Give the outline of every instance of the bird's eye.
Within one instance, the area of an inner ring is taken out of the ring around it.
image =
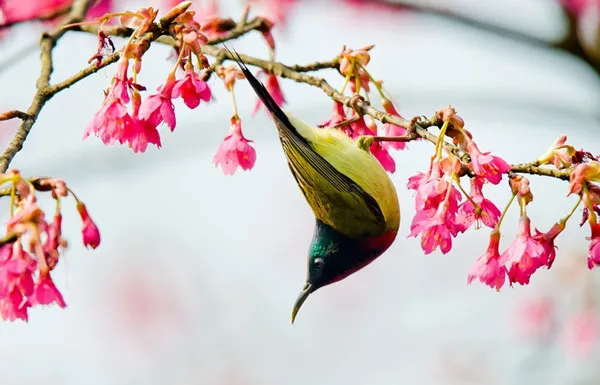
[[[316,258],[313,263],[314,263],[315,267],[319,269],[323,267],[324,263],[324,260],[321,258]]]

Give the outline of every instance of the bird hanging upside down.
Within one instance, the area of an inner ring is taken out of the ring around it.
[[[306,283],[293,308],[292,324],[300,308],[310,294],[322,287],[343,279],[366,266],[386,251],[396,238],[400,220],[399,204],[395,187],[383,167],[369,151],[358,146],[356,142],[336,128],[314,128],[282,111],[262,84],[248,69],[238,54],[231,53],[250,84],[269,112],[278,130],[280,139],[290,169],[316,218],[316,225],[309,253]]]

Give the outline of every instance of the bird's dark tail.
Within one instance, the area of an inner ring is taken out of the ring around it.
[[[234,60],[235,60],[248,81],[255,92],[272,116],[281,122],[286,128],[290,129],[295,133],[296,130],[290,122],[288,118],[272,97],[264,86],[251,72],[243,61],[240,56],[235,50],[230,50],[224,43],[223,45],[225,48]]]

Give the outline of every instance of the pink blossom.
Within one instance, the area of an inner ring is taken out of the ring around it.
[[[174,75],[170,74],[164,84],[158,88],[159,93],[150,96],[143,100],[139,112],[139,116],[140,118],[149,122],[155,127],[163,122],[173,131],[176,125],[174,106],[171,99],[173,95],[172,92],[175,85],[175,79]]]
[[[58,262],[59,256],[59,247],[66,247],[66,241],[62,237],[62,216],[60,212],[55,214],[53,222],[48,226],[47,231],[47,240],[43,246],[43,250],[46,261],[50,270],[54,268]]]
[[[129,79],[127,74],[128,66],[128,61],[124,60],[118,64],[116,73],[112,80],[111,85],[107,93],[102,107],[93,117],[86,127],[83,139],[87,138],[90,134],[94,134],[100,138],[104,144],[109,145],[117,141],[122,144],[131,141],[131,139],[137,136],[141,128],[138,120],[137,113],[139,106],[139,93],[135,90],[138,88],[143,89],[143,87],[135,84]],[[134,111],[131,115],[126,106],[133,98],[134,105]],[[132,90],[135,91],[131,97]]]
[[[344,109],[344,105],[338,102],[334,102],[333,111],[331,118],[323,123],[318,125],[318,127],[330,127],[335,126],[341,123],[347,119],[346,116]]]
[[[357,121],[343,127],[341,129],[344,133],[353,139],[356,139],[361,136],[372,136],[377,133],[371,129],[366,123],[365,119],[361,116]]]
[[[500,210],[489,200],[483,196],[482,189],[484,181],[479,177],[475,177],[470,180],[471,185],[470,196],[471,199],[462,203],[458,209],[457,217],[461,219],[459,221],[460,223],[461,231],[464,232],[475,222],[481,221],[488,227],[493,228],[495,227],[501,214]],[[474,206],[473,202],[480,207],[480,211]]]
[[[443,254],[448,253],[452,247],[452,237],[456,236],[458,232],[458,228],[455,219],[455,213],[449,210],[449,193],[446,198],[435,211],[432,209],[418,211],[411,226],[411,232],[410,236],[416,237],[420,232],[421,236],[421,246],[425,254],[429,254],[439,247]]]
[[[108,145],[112,144],[116,141],[123,143],[131,131],[135,131],[135,127],[136,123],[129,113],[125,105],[117,98],[109,98],[102,107],[93,117],[86,127],[83,138],[87,138],[90,134],[94,134],[100,138],[104,144]]]
[[[568,350],[569,353],[580,357],[587,357],[597,345],[599,332],[598,327],[598,316],[590,309],[577,314],[567,321],[564,327],[562,341]]]
[[[590,223],[591,233],[591,237],[586,238],[591,241],[589,246],[588,261],[588,268],[592,269],[597,266],[600,266],[600,223]]]
[[[487,250],[483,255],[478,258],[471,268],[467,280],[468,284],[471,284],[474,279],[479,279],[480,282],[499,291],[505,283],[506,269],[504,266],[499,263],[500,256],[499,251],[500,233],[497,231],[492,231]]]
[[[395,172],[396,168],[396,165],[394,160],[389,153],[387,149],[382,146],[379,142],[374,142],[370,147],[370,151],[373,155],[380,163],[385,170],[391,173]]]
[[[200,104],[200,100],[207,102],[211,99],[211,91],[207,83],[199,77],[197,73],[192,69],[186,69],[184,77],[176,81],[172,91],[172,97],[175,98],[181,97],[187,106],[192,109],[196,108]]]
[[[467,144],[467,150],[471,158],[471,165],[476,175],[486,178],[491,183],[496,185],[501,181],[503,173],[507,173],[511,168],[509,164],[505,162],[502,158],[492,155],[488,152],[482,153],[473,141],[469,140]]]
[[[256,152],[252,145],[252,141],[245,138],[242,132],[241,121],[236,115],[231,120],[231,126],[229,134],[224,139],[217,151],[212,162],[217,166],[221,166],[225,175],[233,175],[239,166],[244,170],[252,169],[256,160]]]
[[[55,302],[60,308],[65,308],[66,304],[61,294],[56,287],[52,279],[49,274],[40,274],[38,280],[36,281],[32,295],[29,299],[30,305],[49,305]]]
[[[134,132],[133,130],[127,140],[130,147],[134,153],[141,153],[145,152],[149,144],[153,144],[157,146],[157,148],[161,148],[161,142],[160,135],[156,127],[151,122],[142,120],[137,120],[135,126],[136,128]]]
[[[450,212],[456,212],[458,208],[458,203],[461,199],[461,194],[452,184],[444,178],[444,171],[441,166],[439,160],[433,160],[430,165],[430,168],[427,174],[421,177],[417,175],[412,177],[409,181],[409,187],[416,186],[415,208],[418,210],[424,209],[437,208],[449,193],[448,203]]]
[[[519,231],[517,237],[511,244],[502,254],[499,262],[506,266],[510,283],[517,283],[524,285],[529,283],[531,275],[549,259],[543,246],[532,237],[529,217],[525,216],[521,216],[519,224]]]
[[[85,205],[81,202],[77,202],[77,209],[80,215],[82,222],[82,232],[83,242],[86,247],[90,247],[94,249],[98,247],[100,243],[100,234],[98,228],[89,215]]]
[[[542,264],[550,268],[554,262],[556,255],[556,250],[557,248],[554,243],[557,236],[562,233],[565,228],[565,223],[561,221],[553,225],[551,229],[547,233],[542,233],[535,229],[536,234],[532,237],[536,241],[543,247],[544,251],[542,255]]]
[[[17,319],[28,320],[28,309],[31,305],[27,299],[33,292],[33,274],[36,269],[37,265],[34,259],[26,252],[22,248],[20,243],[13,244],[7,244],[0,249],[0,316],[6,320],[13,321]]]
[[[267,74],[267,78],[265,84],[266,89],[272,97],[276,104],[281,107],[285,102],[285,98],[280,87],[278,80],[276,76],[272,74]],[[258,98],[251,114],[255,114],[263,105],[262,101]],[[264,110],[269,114],[268,110]]]

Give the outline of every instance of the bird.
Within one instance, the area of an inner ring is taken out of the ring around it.
[[[305,283],[293,307],[291,321],[293,325],[300,308],[308,297],[318,289],[339,281],[362,269],[384,253],[396,239],[400,223],[400,207],[396,189],[388,174],[370,151],[336,128],[323,128],[313,127],[280,108],[263,85],[250,71],[238,53],[226,48],[233,60],[235,60],[249,83],[268,111],[278,131],[280,141],[290,170],[313,213],[316,221],[313,236],[309,248]]]

